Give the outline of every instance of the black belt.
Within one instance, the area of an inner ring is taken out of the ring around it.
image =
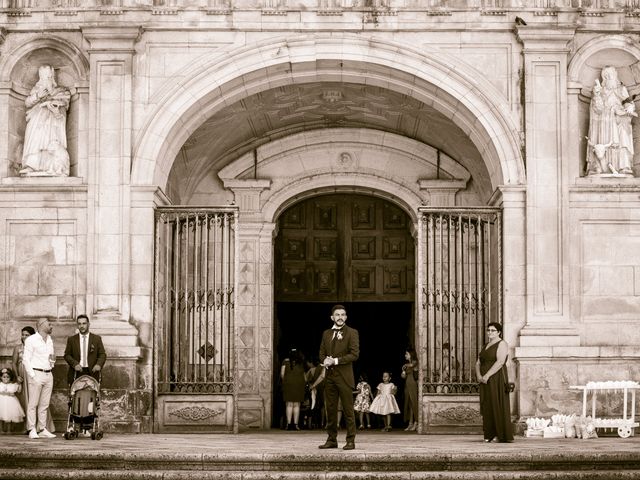
[[[50,373],[52,370],[51,369],[47,370],[38,368],[33,368],[33,370],[38,371],[45,373]]]

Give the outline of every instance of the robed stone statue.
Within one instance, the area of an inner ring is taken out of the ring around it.
[[[22,160],[19,172],[20,176],[68,176],[70,165],[69,155],[67,151],[66,118],[71,96],[69,89],[57,85],[53,67],[44,64],[38,69],[39,79],[25,101],[26,109],[26,126]]]
[[[634,151],[633,142],[632,121],[637,115],[633,101],[629,98],[629,94],[625,86],[619,81],[616,69],[611,66],[606,66],[601,71],[602,84],[599,79],[595,79],[590,107],[589,131],[587,139],[586,173],[590,176],[633,176],[633,159]]]

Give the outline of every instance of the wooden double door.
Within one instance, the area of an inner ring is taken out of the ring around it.
[[[410,230],[411,225],[409,216],[396,205],[381,198],[354,194],[336,194],[315,197],[300,202],[290,207],[280,216],[276,244],[276,302],[331,302],[414,301],[414,243]]]

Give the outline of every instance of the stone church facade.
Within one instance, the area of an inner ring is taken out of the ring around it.
[[[406,317],[386,319],[404,331],[398,349],[414,344],[420,359],[421,432],[479,429],[478,405],[472,370],[487,321],[501,320],[510,349],[509,372],[517,387],[512,397],[514,419],[580,411],[581,397],[568,388],[592,380],[640,379],[640,181],[632,175],[588,175],[586,164],[592,90],[604,66],[614,66],[633,103],[640,92],[640,5],[631,0],[466,1],[446,0],[265,0],[140,0],[4,0],[0,9],[0,313],[0,354],[7,365],[22,328],[44,316],[52,320],[57,354],[54,415],[60,422],[66,414],[64,346],[77,314],[89,313],[92,332],[102,335],[109,358],[102,379],[104,423],[110,431],[237,431],[242,428],[268,428],[276,423],[278,372],[292,314],[301,334],[316,331],[302,312],[345,301],[351,311],[392,301],[391,314],[406,308]],[[25,101],[42,65],[53,66],[58,83],[72,92],[66,128],[70,176],[20,176],[25,127]],[[372,343],[379,341],[373,322],[356,324]],[[634,143],[638,147],[638,122],[632,119]],[[640,177],[637,147],[632,170]],[[403,358],[387,360],[399,367]]]

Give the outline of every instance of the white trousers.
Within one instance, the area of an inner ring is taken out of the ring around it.
[[[34,370],[35,375],[34,378],[28,378],[28,386],[29,390],[27,416],[27,429],[32,431],[36,426],[36,414],[37,416],[37,430],[39,431],[47,427],[47,414],[53,387],[53,376],[51,372],[47,373]]]

